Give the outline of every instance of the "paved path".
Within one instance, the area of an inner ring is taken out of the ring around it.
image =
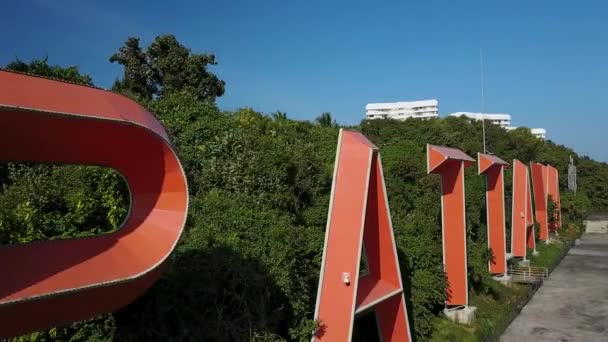
[[[585,234],[581,239],[580,245],[574,246],[526,306],[505,332],[500,341],[505,342],[546,341],[608,341],[608,234]]]

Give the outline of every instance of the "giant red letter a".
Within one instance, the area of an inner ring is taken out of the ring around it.
[[[313,340],[320,341],[351,341],[355,315],[368,310],[375,310],[382,341],[411,341],[401,279],[383,175],[378,149],[360,133],[348,131],[341,131],[338,145],[322,265],[315,316],[320,322],[320,326]],[[363,246],[367,261],[367,274],[360,274],[360,262]]]

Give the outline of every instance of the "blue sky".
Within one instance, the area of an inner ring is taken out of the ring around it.
[[[222,109],[249,107],[265,112],[280,110],[297,119],[312,119],[327,110],[341,123],[359,123],[365,103],[433,98],[438,99],[442,116],[453,111],[480,111],[479,48],[484,50],[486,111],[512,114],[514,126],[546,127],[550,139],[600,160],[608,161],[606,138],[608,134],[608,2],[604,1],[370,1],[222,0],[204,1],[22,0],[3,3],[0,13],[0,66],[18,57],[25,60],[47,56],[51,64],[78,65],[83,72],[91,74],[97,85],[108,88],[121,72],[120,66],[110,64],[108,59],[130,35],[140,37],[146,46],[157,34],[171,33],[195,52],[213,52],[220,63],[211,70],[227,82],[226,93],[218,102]]]

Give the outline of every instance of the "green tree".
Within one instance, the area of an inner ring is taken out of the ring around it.
[[[225,83],[208,70],[208,66],[217,64],[215,56],[211,54],[202,54],[194,53],[182,44],[172,35],[159,35],[144,51],[140,46],[139,38],[129,37],[122,48],[110,57],[110,62],[119,64],[124,66],[123,78],[115,81],[112,89],[141,101],[149,101],[154,98],[166,95],[171,93],[184,91],[193,94],[198,100],[214,102],[216,97],[223,96]]]
[[[325,127],[337,127],[337,123],[336,122],[332,117],[331,113],[329,112],[324,112],[318,116],[315,120],[320,126]]]
[[[63,67],[55,65],[49,65],[47,56],[43,59],[35,59],[27,63],[17,58],[15,61],[11,62],[4,67],[7,70],[22,72],[45,77],[58,79],[86,85],[93,86],[93,79],[87,74],[81,74],[77,66],[73,66]]]
[[[554,227],[558,224],[559,220],[559,212],[557,204],[551,195],[548,196],[547,207],[547,214],[549,227]]]
[[[287,119],[287,113],[281,111],[277,111],[270,114],[272,118],[276,121],[286,121]]]

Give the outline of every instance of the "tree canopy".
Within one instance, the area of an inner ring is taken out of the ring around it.
[[[77,66],[73,66],[63,67],[55,65],[56,66],[49,65],[48,58],[40,59],[35,59],[27,63],[17,58],[15,61],[11,62],[4,67],[7,70],[21,72],[51,78],[92,86],[93,86],[93,81],[90,75],[80,73]]]
[[[315,122],[324,127],[336,127],[338,126],[336,122],[333,118],[330,112],[322,112],[315,120]]]
[[[217,64],[215,55],[194,53],[183,45],[172,35],[159,35],[145,50],[141,48],[139,38],[129,37],[119,51],[110,57],[110,62],[121,64],[124,68],[123,79],[116,80],[113,86],[113,90],[127,95],[141,101],[148,101],[175,92],[187,92],[195,96],[198,100],[214,102],[216,98],[224,94],[225,82],[221,80],[214,74],[208,70],[208,66]]]

